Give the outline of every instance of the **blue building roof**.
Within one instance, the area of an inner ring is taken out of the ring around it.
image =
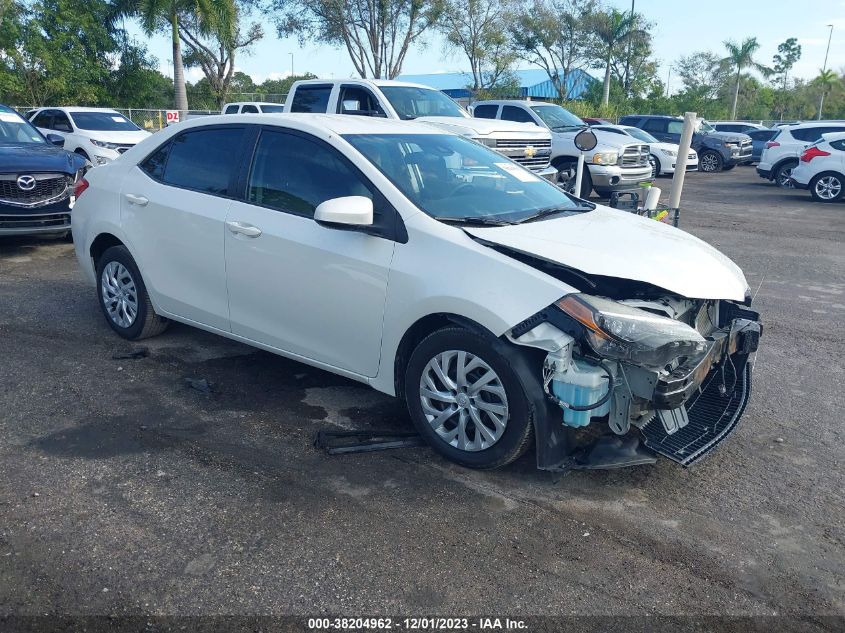
[[[461,72],[410,75],[398,75],[397,80],[426,85],[439,90],[454,98],[467,98],[472,96],[468,87],[472,84],[472,74]],[[513,71],[513,75],[518,79],[520,86],[520,94],[511,96],[539,98],[562,98],[549,78],[545,70],[538,68]],[[598,80],[581,70],[574,70],[567,81],[567,95],[563,95],[564,98],[580,98],[592,82]]]

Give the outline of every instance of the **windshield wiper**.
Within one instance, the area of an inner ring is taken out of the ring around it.
[[[456,217],[450,217],[434,216],[434,219],[445,223],[452,224],[486,225],[489,226],[501,226],[512,225],[515,223],[502,220],[498,220],[490,217],[478,216]]]
[[[554,206],[539,209],[533,214],[521,219],[518,223],[523,223],[533,221],[561,213],[574,212],[572,213],[584,212],[593,210],[594,206],[578,206],[574,207]]]

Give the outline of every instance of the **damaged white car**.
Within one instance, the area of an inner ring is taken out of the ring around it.
[[[364,382],[381,391],[404,399],[417,430],[444,456],[468,467],[489,468],[509,464],[534,444],[540,469],[603,468],[655,462],[658,453],[686,466],[705,455],[734,429],[749,399],[753,358],[762,332],[758,313],[751,311],[748,287],[740,268],[705,242],[670,226],[577,199],[482,144],[421,124],[349,116],[272,114],[211,117],[174,126],[138,144],[117,161],[91,172],[77,186],[73,230],[78,260],[96,290],[107,323],[122,337],[137,339],[163,332],[170,320],[182,322]]]

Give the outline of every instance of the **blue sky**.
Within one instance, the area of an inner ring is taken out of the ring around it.
[[[705,2],[689,0],[636,0],[636,10],[654,23],[654,49],[661,66],[660,74],[665,83],[669,65],[681,55],[708,49],[721,54],[723,40],[756,36],[762,47],[756,60],[769,65],[779,43],[790,37],[797,37],[803,48],[802,57],[793,72],[796,76],[815,77],[823,64],[829,29],[826,24],[834,25],[828,68],[845,69],[845,0],[709,0]],[[290,74],[292,52],[294,72],[310,71],[323,78],[354,76],[354,69],[344,49],[309,45],[301,47],[295,39],[278,40],[272,26],[266,26],[265,38],[255,46],[252,54],[238,58],[237,69],[247,73],[257,82]],[[466,66],[462,58],[444,50],[442,38],[435,34],[430,34],[409,52],[402,71],[411,74],[465,70]],[[159,60],[162,72],[172,75],[169,39],[156,35],[148,41],[150,50]],[[606,4],[630,11],[630,0],[606,0]],[[203,76],[198,68],[188,72],[188,79],[193,81]],[[673,91],[680,88],[680,82],[673,77],[669,85]],[[140,37],[139,29],[131,28],[133,32]]]

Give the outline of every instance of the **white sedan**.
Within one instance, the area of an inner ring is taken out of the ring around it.
[[[791,184],[798,189],[809,190],[813,199],[822,202],[835,202],[845,198],[845,132],[824,133],[821,140],[810,146],[802,153],[798,165],[792,169],[790,177]]]
[[[606,125],[593,126],[593,129],[598,129],[617,134],[630,136],[648,144],[650,149],[650,162],[652,166],[652,179],[662,175],[669,175],[674,174],[676,166],[679,146],[673,143],[661,142],[646,131],[637,127],[620,125]],[[695,150],[690,149],[686,167],[686,171],[698,171],[698,156]]]
[[[76,255],[112,331],[130,340],[162,333],[175,320],[354,379],[405,401],[417,430],[444,456],[469,467],[490,468],[509,464],[535,443],[540,469],[595,468],[653,463],[659,453],[685,466],[704,456],[734,429],[749,398],[752,363],[761,330],[745,278],[737,266],[713,247],[671,226],[581,200],[481,144],[425,124],[335,115],[219,115],[174,125],[128,151],[121,160],[90,172],[77,186],[73,221]],[[593,424],[609,432],[578,448],[573,429]]]

